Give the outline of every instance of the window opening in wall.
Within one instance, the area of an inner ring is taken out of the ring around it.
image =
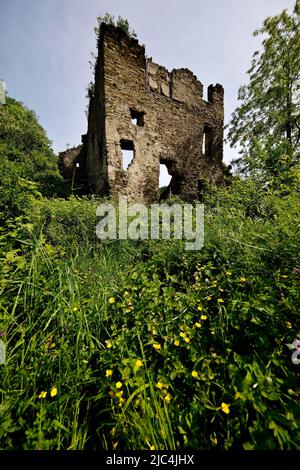
[[[167,167],[166,165],[161,163],[160,165],[159,184],[159,188],[167,187],[169,184],[172,178],[172,177],[168,172]]]
[[[131,117],[131,122],[132,124],[137,126],[142,127],[144,126],[144,113],[142,112],[137,111],[133,109],[130,109]]]
[[[122,155],[122,169],[127,170],[129,165],[130,165],[134,158],[134,145],[133,141],[122,139],[121,138],[120,144]]]
[[[203,156],[210,157],[211,157],[212,153],[212,128],[208,126],[205,126],[203,132],[202,148],[202,152]]]

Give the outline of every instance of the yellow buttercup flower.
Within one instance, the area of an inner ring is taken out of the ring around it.
[[[200,311],[204,310],[202,309],[204,308],[200,305],[196,308]]]
[[[107,369],[105,375],[107,377],[108,377],[112,376],[113,372],[111,369]]]
[[[167,404],[169,404],[170,403],[172,398],[170,394],[168,393],[167,393],[164,399]]]
[[[73,309],[73,313],[74,312],[78,311],[78,307],[74,307]]]
[[[115,302],[115,298],[114,297],[110,297],[108,301],[109,303],[110,304],[116,303]]]
[[[47,394],[47,392],[46,391],[42,391],[39,395],[39,399],[43,399],[46,398]]]
[[[142,360],[138,359],[137,361],[136,359],[135,365],[138,369],[139,368],[143,366],[143,364]]]
[[[248,280],[246,278],[242,277],[240,277],[239,281],[240,283],[244,283]]]
[[[161,350],[161,345],[158,343],[154,343],[153,346],[154,349],[158,351]]]
[[[193,370],[191,374],[193,378],[197,378],[198,380],[199,376],[199,375],[197,371]]]
[[[118,381],[116,384],[116,388],[118,389],[122,388],[122,384],[123,385],[121,381]]]
[[[164,384],[161,382],[157,382],[156,387],[160,390],[162,390],[164,388]]]
[[[201,328],[202,325],[200,324],[202,323],[196,322],[195,325],[196,328]]]
[[[211,301],[212,299],[211,295],[210,297],[209,295],[207,298],[207,301]]]
[[[292,329],[293,328],[291,323],[288,321],[286,321],[286,326],[288,329]]]
[[[206,320],[207,318],[207,316],[205,315],[201,315],[201,320]]]
[[[186,333],[182,332],[180,332],[180,337],[185,338],[186,337]]]
[[[218,298],[218,303],[224,303],[224,301],[221,297],[219,300]]]
[[[121,398],[123,394],[123,392],[121,389],[120,391],[116,393],[116,396],[119,398]]]
[[[185,336],[184,340],[187,344],[188,343],[190,342],[190,338],[186,337]]]
[[[180,344],[180,342],[177,338],[175,341],[174,339],[174,344],[175,346],[179,346]]]
[[[55,397],[57,394],[57,388],[55,387],[53,387],[50,392],[51,397]]]
[[[229,414],[230,412],[230,405],[226,404],[227,403],[222,402],[221,407],[222,412],[226,413],[224,414]]]
[[[109,340],[107,340],[105,341],[106,345],[107,348],[111,348],[112,346],[112,342]]]

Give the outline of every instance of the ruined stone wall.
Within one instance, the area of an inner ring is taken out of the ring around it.
[[[179,194],[189,201],[197,198],[199,179],[218,180],[222,179],[223,129],[223,87],[219,85],[209,87],[207,100],[203,100],[203,86],[188,69],[180,69],[169,72],[166,68],[154,63],[151,59],[146,59],[144,47],[119,29],[112,26],[102,25],[98,60],[96,72],[95,95],[90,104],[87,152],[87,169],[89,184],[94,193],[125,194],[133,201],[150,203],[154,200],[158,188],[160,163],[165,163],[172,177],[170,188],[173,194]],[[127,170],[123,169],[121,147],[134,150],[134,158]],[[202,141],[205,133],[205,152],[202,151]],[[136,124],[132,123],[132,117],[136,117]]]

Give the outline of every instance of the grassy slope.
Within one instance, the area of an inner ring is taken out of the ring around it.
[[[291,270],[299,264],[299,202],[295,193],[282,198],[270,194],[253,205],[253,195],[239,199],[240,191],[233,189],[226,194],[219,191],[207,202],[205,248],[199,252],[186,252],[181,241],[149,242],[118,241],[100,244],[94,239],[95,204],[85,200],[56,201],[42,200],[35,206],[35,217],[14,222],[13,229],[2,235],[2,271],[0,323],[7,345],[7,363],[1,366],[0,448],[57,449],[107,448],[138,449],[170,449],[188,447],[200,449],[223,448],[287,449],[300,447],[298,392],[299,383],[297,366],[293,366],[288,346],[299,333],[299,279]],[[39,399],[41,392],[47,392],[47,396]]]

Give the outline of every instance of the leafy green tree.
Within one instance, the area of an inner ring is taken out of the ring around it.
[[[38,192],[45,196],[62,195],[63,191],[62,179],[58,172],[57,161],[57,157],[54,153],[51,147],[51,142],[48,138],[45,131],[38,122],[37,118],[34,112],[28,109],[21,103],[13,99],[8,97],[5,105],[0,107],[0,172],[1,176],[0,197],[0,210],[3,216],[17,215],[22,209],[22,205],[29,193],[33,195]]]
[[[248,70],[249,78],[249,84],[240,88],[238,98],[242,103],[233,113],[229,126],[228,139],[232,147],[239,145],[241,157],[235,163],[241,172],[269,183],[287,177],[291,168],[298,164],[299,160],[300,128],[300,26],[299,22],[300,12],[300,2],[297,0],[293,14],[289,15],[286,10],[276,16],[266,18],[261,28],[253,33],[255,35],[264,34],[262,51],[254,53],[250,70]]]

